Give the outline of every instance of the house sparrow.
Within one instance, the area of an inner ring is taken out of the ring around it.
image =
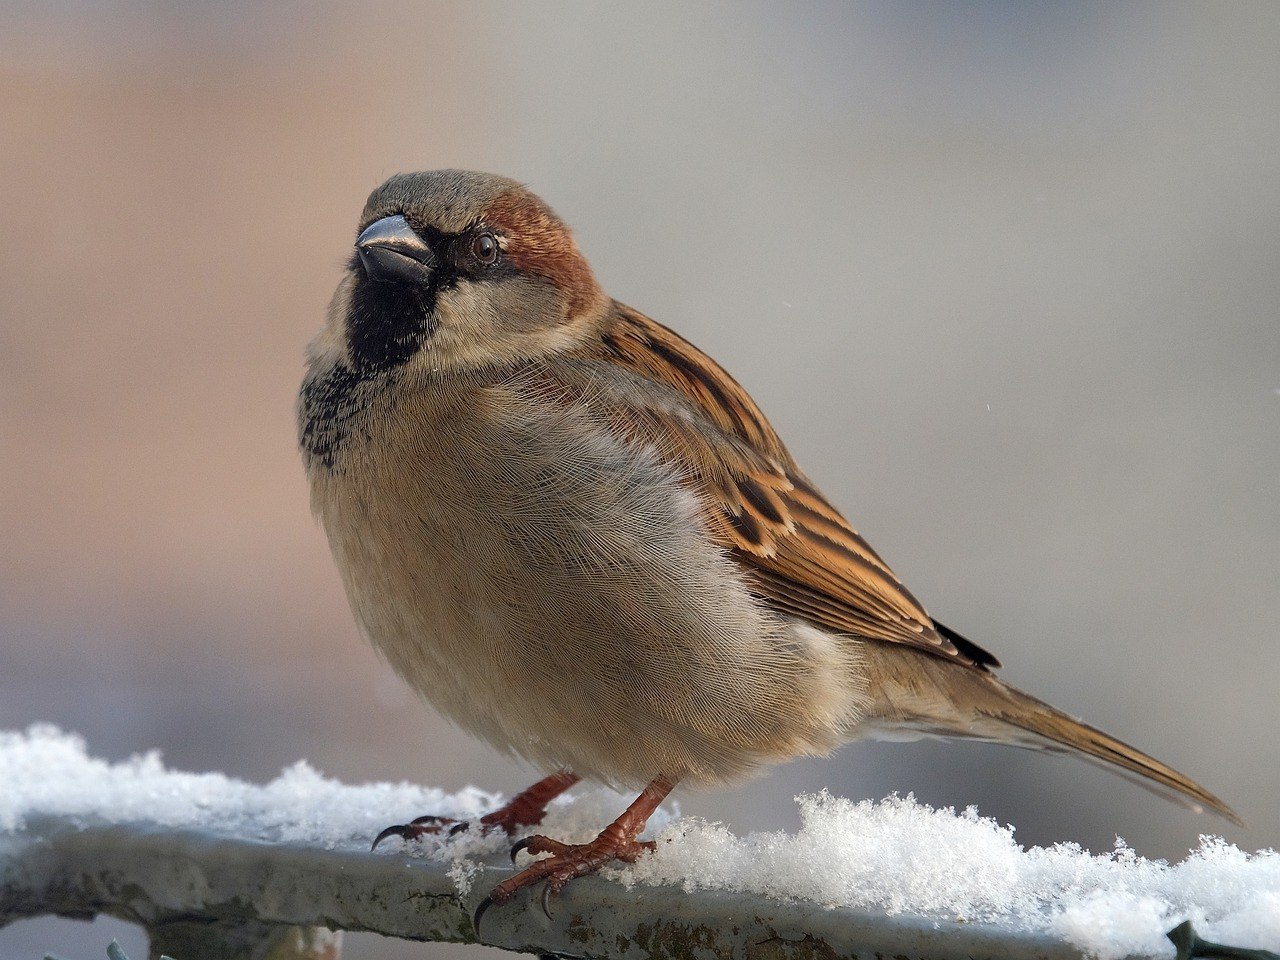
[[[486,906],[542,879],[551,892],[613,860],[634,861],[646,847],[635,838],[676,783],[727,785],[769,764],[874,736],[967,738],[1073,754],[1117,769],[1186,804],[1238,819],[1223,802],[1175,770],[995,678],[996,658],[931,617],[886,564],[804,474],[748,394],[719,365],[679,335],[605,294],[565,225],[545,203],[517,182],[490,174],[445,170],[394,176],[372,193],[361,216],[354,253],[310,351],[299,403],[300,439],[315,511],[324,526],[357,622],[375,647],[410,685],[462,728],[553,773],[480,823],[509,832],[540,822],[546,803],[582,777],[643,792],[592,842],[576,846],[533,835],[515,848],[548,856],[496,886]],[[384,830],[410,839],[448,825],[436,817]]]

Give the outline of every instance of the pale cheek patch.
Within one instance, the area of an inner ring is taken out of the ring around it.
[[[460,283],[450,289],[439,293],[436,301],[437,327],[414,362],[426,364],[432,370],[465,369],[504,359],[505,343],[500,334],[500,320],[488,298],[474,284]]]
[[[432,370],[470,370],[518,363],[547,356],[571,348],[581,342],[587,332],[583,325],[567,323],[563,303],[554,291],[534,282],[510,280],[491,285],[462,282],[438,295],[436,305],[438,327],[411,363]]]

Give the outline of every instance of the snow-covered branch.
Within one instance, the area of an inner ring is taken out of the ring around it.
[[[370,854],[367,840],[390,820],[427,811],[468,818],[495,806],[499,798],[471,788],[455,795],[405,784],[342,785],[299,763],[262,787],[221,776],[167,771],[153,754],[115,765],[89,757],[80,739],[41,727],[0,737],[0,925],[24,916],[110,914],[144,924],[160,947],[182,960],[260,954],[230,951],[232,930],[244,941],[287,930],[300,941],[295,956],[336,956],[337,947],[310,929],[365,930],[407,939],[479,942],[522,951],[614,958],[699,955],[762,958],[873,955],[920,957],[1173,957],[1165,931],[1188,918],[1205,938],[1234,946],[1274,948],[1280,943],[1280,854],[1250,854],[1211,840],[1177,866],[1148,861],[1123,848],[1099,857],[1072,847],[1023,850],[1008,829],[970,813],[932,810],[906,799],[857,804],[825,796],[801,798],[801,832],[735,837],[721,826],[655,817],[658,851],[635,866],[573,882],[543,915],[536,890],[486,914],[478,938],[469,918],[484,895],[509,869],[506,838],[469,833],[412,848],[395,841]],[[599,789],[552,807],[542,829],[565,840],[587,839],[623,807],[627,798]]]

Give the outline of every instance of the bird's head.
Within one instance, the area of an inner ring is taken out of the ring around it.
[[[535,359],[569,348],[587,337],[608,302],[566,226],[543,201],[513,180],[491,174],[451,170],[396,175],[371,193],[359,222],[355,250],[331,307],[330,328],[352,368],[364,374],[415,368],[431,371],[479,371]]]

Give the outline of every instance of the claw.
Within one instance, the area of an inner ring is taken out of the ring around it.
[[[408,841],[411,825],[400,824],[390,826],[381,831],[374,839],[370,848],[371,852],[377,849],[380,843],[390,836],[395,835],[400,837]]]
[[[460,833],[468,831],[470,827],[470,822],[464,820],[456,823],[449,829],[448,834],[450,836],[454,836]]]
[[[411,821],[411,826],[420,826],[425,824],[436,825],[442,825],[448,823],[455,823],[455,819],[436,815],[423,815]]]
[[[550,881],[544,884],[540,899],[540,904],[543,911],[548,920],[554,920],[549,908],[550,898],[553,892],[552,886]]]
[[[527,837],[522,839],[513,845],[510,851],[510,856],[513,867],[516,863],[517,854],[526,849],[530,845],[531,837]]]
[[[487,896],[478,906],[473,916],[473,928],[478,938],[481,921],[484,915],[490,907],[495,903],[491,896]]]
[[[371,847],[371,851],[376,849],[380,843],[388,837],[393,835],[398,836],[407,842],[420,839],[423,835],[439,833],[445,825],[455,825],[450,831],[450,835],[457,832],[458,827],[465,829],[467,825],[465,821],[460,823],[453,818],[434,815],[423,815],[406,824],[399,824],[388,827],[380,832],[374,840]]]

